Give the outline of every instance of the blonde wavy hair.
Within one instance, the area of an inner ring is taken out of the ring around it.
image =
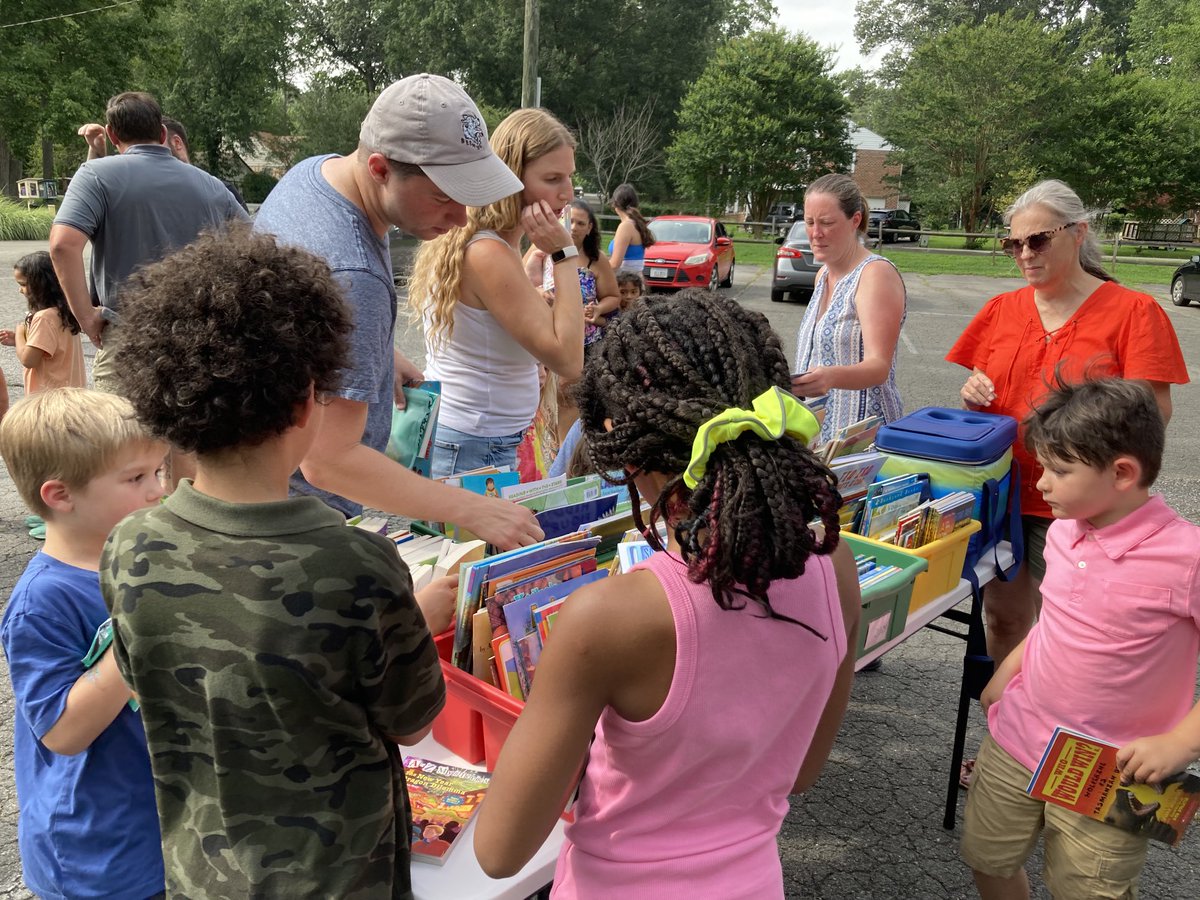
[[[491,230],[502,234],[519,226],[523,194],[517,193],[484,207],[468,207],[468,223],[422,244],[417,254],[409,284],[410,315],[416,320],[427,320],[430,338],[435,346],[441,346],[452,337],[455,305],[459,299],[465,250],[468,241],[480,230]],[[575,147],[575,139],[567,127],[548,111],[538,108],[525,108],[513,112],[500,123],[490,140],[494,152],[514,173],[523,178],[526,167],[534,161],[564,146]]]

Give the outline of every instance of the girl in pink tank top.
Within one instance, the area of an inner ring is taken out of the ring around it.
[[[765,319],[723,296],[692,290],[638,304],[609,329],[576,388],[590,464],[630,490],[637,511],[643,496],[653,505],[646,536],[658,552],[634,571],[581,588],[562,609],[538,666],[536,685],[501,754],[475,832],[475,852],[484,870],[496,878],[516,873],[545,840],[577,782],[580,794],[555,875],[554,898],[782,898],[784,886],[776,839],[790,796],[812,785],[830,750],[848,700],[860,601],[852,555],[837,539],[838,497],[831,474],[805,449],[818,424],[789,392],[790,372],[778,338]],[[669,542],[661,547],[655,524],[666,522]]]

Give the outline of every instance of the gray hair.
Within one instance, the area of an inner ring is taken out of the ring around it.
[[[1087,210],[1076,192],[1061,180],[1047,179],[1036,184],[1020,195],[1004,213],[1003,220],[1007,227],[1014,216],[1033,207],[1041,207],[1056,217],[1065,225],[1086,222],[1091,218],[1091,212]],[[1098,241],[1089,228],[1079,249],[1079,263],[1088,274],[1105,281],[1117,280],[1102,267],[1102,255]]]

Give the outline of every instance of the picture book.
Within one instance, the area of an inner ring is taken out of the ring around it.
[[[629,571],[638,564],[650,558],[655,552],[648,542],[641,540],[637,541],[623,541],[617,545],[620,572],[623,574]]]
[[[507,486],[501,489],[502,498],[518,502],[529,500],[564,489],[568,483],[565,474],[554,477]]]
[[[871,484],[866,494],[861,529],[861,533],[869,537],[878,538],[882,535],[892,536],[899,517],[920,505],[927,489],[927,480],[919,474],[907,474]]]
[[[510,497],[536,513],[582,503],[600,498],[603,494],[603,483],[597,474],[569,479],[564,477],[546,480],[551,482],[562,481],[561,487],[522,497]],[[527,487],[521,484],[520,488]]]
[[[416,387],[404,387],[405,409],[394,408],[389,439],[385,452],[391,458],[405,466],[427,477],[430,473],[431,445],[437,423],[441,394],[441,382],[427,381]]]
[[[512,487],[519,484],[519,473],[510,471],[487,474],[462,474],[459,485],[466,490],[489,497],[501,498],[501,490],[506,487]]]
[[[819,449],[818,456],[828,464],[838,458],[866,451],[874,442],[883,421],[880,416],[873,415],[839,429],[830,440]]]
[[[543,511],[536,514],[538,522],[547,538],[556,537],[576,530],[586,523],[611,515],[617,503],[617,496],[610,495]]]
[[[885,459],[883,455],[875,451],[868,451],[839,457],[829,465],[837,480],[837,486],[844,502],[864,494],[883,466]]]
[[[1117,746],[1062,727],[1057,727],[1026,790],[1032,797],[1059,805],[1121,829],[1172,845],[1179,843],[1200,805],[1200,777],[1188,772],[1177,773],[1160,784],[1122,783],[1116,760]]]
[[[462,840],[461,836],[483,799],[491,776],[488,772],[451,765],[407,755],[404,759],[405,775],[412,817],[411,859],[442,866],[447,857]]]
[[[564,597],[543,603],[535,603],[531,605],[530,611],[543,644],[548,637],[552,629],[554,621],[560,608],[568,598]]]
[[[528,608],[530,599],[545,591],[568,583],[582,576],[596,571],[597,565],[594,556],[589,556],[514,584],[498,589],[495,594],[486,600],[494,632],[504,625],[515,637],[525,634],[527,629],[515,630],[508,625],[509,616],[517,613],[508,611],[510,606],[525,612],[524,621],[528,619]]]

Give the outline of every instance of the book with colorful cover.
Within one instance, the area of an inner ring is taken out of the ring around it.
[[[861,533],[865,536],[878,539],[882,535],[891,536],[900,517],[919,506],[927,489],[927,477],[917,474],[906,474],[871,484],[866,495],[861,528]]]
[[[885,461],[885,457],[876,451],[869,451],[840,457],[830,463],[830,468],[837,479],[837,486],[844,503],[865,494],[869,486],[878,474]]]
[[[502,498],[501,492],[504,488],[513,487],[519,484],[519,473],[510,471],[485,474],[462,474],[459,485],[464,489],[485,496]]]
[[[404,759],[405,774],[412,815],[411,855],[414,860],[443,866],[449,853],[462,842],[461,836],[483,799],[491,776],[485,771],[470,769],[407,755]]]
[[[880,428],[884,424],[881,416],[873,415],[843,427],[834,434],[833,438],[820,448],[820,458],[828,464],[841,457],[864,452],[873,444]]]
[[[1179,843],[1200,806],[1200,777],[1189,772],[1179,772],[1160,784],[1122,783],[1116,760],[1117,746],[1060,726],[1054,732],[1026,790],[1033,798],[1053,803],[1118,828],[1172,845]]]

